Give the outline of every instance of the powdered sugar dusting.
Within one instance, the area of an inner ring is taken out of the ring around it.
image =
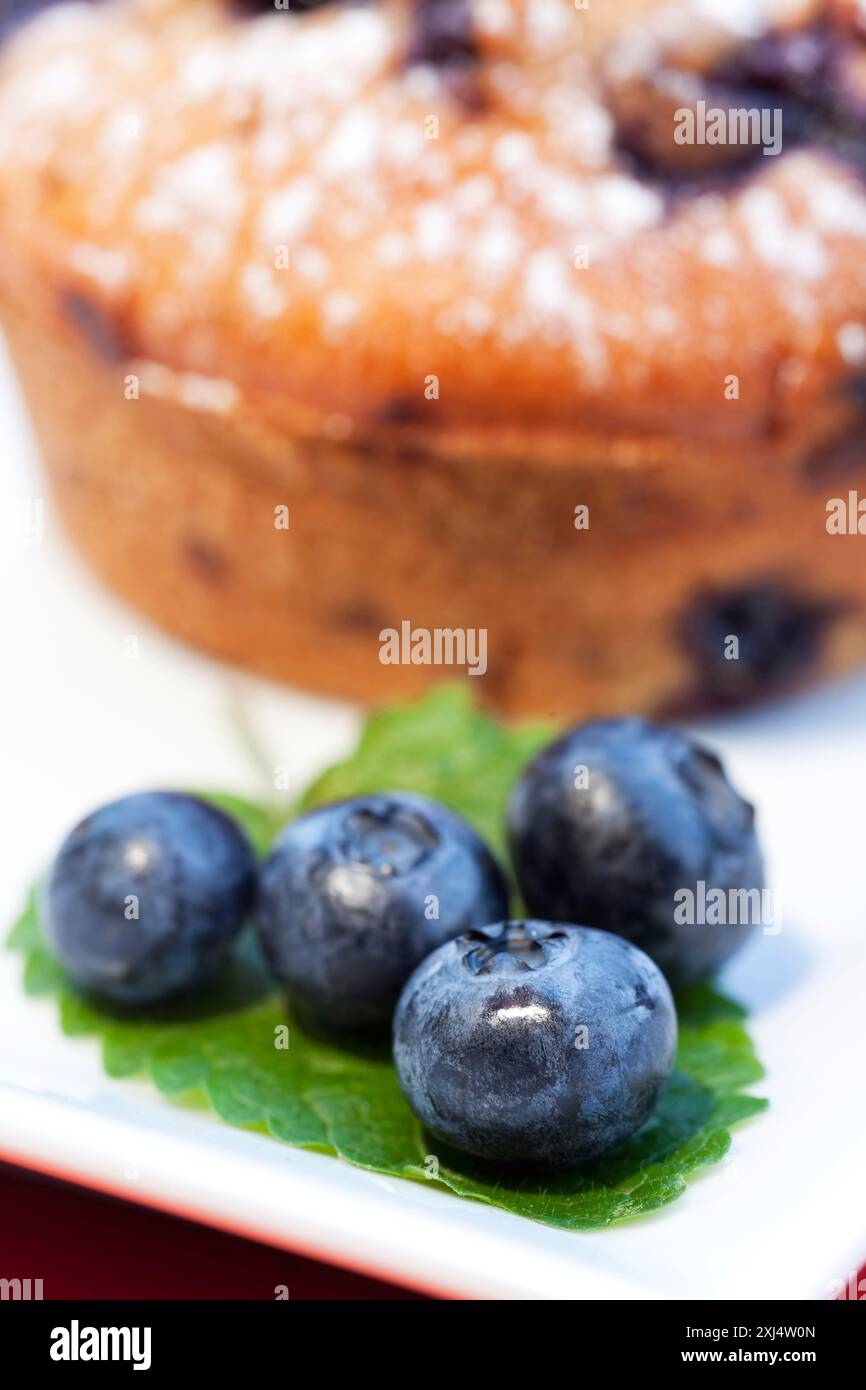
[[[723,193],[671,201],[662,186],[638,177],[618,152],[606,83],[633,63],[751,38],[812,0],[658,0],[636,39],[594,5],[584,12],[566,0],[471,0],[480,59],[478,107],[459,99],[435,67],[405,67],[407,5],[385,0],[363,6],[326,6],[311,12],[240,13],[221,0],[107,0],[102,6],[64,4],[40,17],[9,44],[0,81],[0,208],[16,210],[16,235],[96,290],[107,304],[122,302],[151,349],[162,333],[190,371],[169,373],[151,360],[143,366],[142,389],[215,412],[235,408],[239,390],[222,377],[224,362],[265,360],[293,383],[305,363],[339,363],[334,393],[349,385],[350,403],[336,400],[328,418],[347,421],[381,390],[397,390],[410,353],[415,373],[443,358],[455,379],[502,381],[502,363],[521,363],[520,381],[542,380],[551,360],[567,364],[566,410],[593,393],[614,402],[646,390],[656,370],[686,343],[694,378],[736,356],[746,338],[760,361],[762,318],[798,362],[821,340],[849,367],[866,361],[866,194],[856,176],[815,152],[784,153]],[[838,289],[840,266],[855,267],[864,301]]]
[[[853,367],[861,367],[866,360],[866,326],[858,322],[846,322],[838,329],[836,338],[840,354],[847,364]]]
[[[150,190],[137,205],[136,218],[141,228],[154,231],[166,230],[183,232],[193,223],[218,223],[230,231],[237,226],[244,204],[244,194],[238,178],[235,154],[229,145],[214,142],[197,147],[159,169]]]
[[[261,209],[258,221],[258,233],[262,240],[274,244],[282,244],[291,241],[306,232],[321,196],[317,183],[310,175],[304,175],[294,180],[285,187],[268,196]]]
[[[192,409],[222,415],[228,415],[238,404],[239,394],[237,386],[229,380],[209,377],[196,373],[174,371],[157,362],[135,360],[129,364],[131,373],[137,376],[142,394],[176,401]]]
[[[73,245],[69,253],[69,264],[78,273],[109,291],[119,290],[128,283],[130,272],[128,257],[119,252],[97,246],[90,243],[81,242]]]

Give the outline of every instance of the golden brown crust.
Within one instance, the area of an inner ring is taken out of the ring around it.
[[[708,642],[720,647],[728,629],[700,631],[702,597],[768,586],[792,607],[779,674],[796,682],[842,671],[866,657],[863,564],[857,538],[827,534],[825,498],[866,483],[866,459],[838,479],[827,468],[845,449],[826,447],[823,474],[805,476],[802,463],[769,451],[746,459],[708,458],[715,482],[710,493],[695,471],[660,463],[611,470],[605,458],[573,460],[571,468],[499,464],[495,469],[397,452],[363,456],[352,444],[288,441],[253,418],[180,404],[169,395],[125,399],[118,369],[81,350],[80,334],[60,317],[47,326],[0,301],[13,354],[31,403],[58,504],[72,533],[98,571],[123,595],[171,631],[229,660],[279,679],[337,696],[378,701],[396,699],[463,672],[438,666],[382,665],[380,633],[407,620],[416,628],[486,628],[488,670],[469,682],[485,700],[513,714],[568,716],[639,709],[659,713],[702,706],[721,695]],[[746,696],[778,687],[772,668],[757,682],[744,670]],[[589,507],[589,529],[575,530],[574,509]],[[275,508],[289,508],[289,530],[275,528]]]
[[[478,0],[473,8],[485,95],[480,111],[470,111],[430,69],[404,70],[408,3],[325,7],[314,14],[241,17],[223,0],[111,0],[104,6],[62,6],[24,31],[5,56],[0,84],[0,280],[27,298],[67,286],[92,298],[131,356],[230,381],[269,419],[295,432],[356,431],[366,443],[419,431],[450,449],[454,436],[475,438],[479,454],[497,458],[499,432],[515,458],[559,449],[576,436],[600,447],[636,432],[656,439],[757,438],[784,421],[794,431],[829,387],[851,371],[839,335],[866,316],[866,290],[860,272],[866,242],[866,192],[854,170],[811,148],[763,161],[737,187],[670,205],[663,184],[635,177],[613,138],[614,90],[652,61],[687,63],[728,48],[737,34],[695,18],[697,11],[727,12],[722,4],[644,2],[637,56],[623,12],[614,24],[607,5],[579,11],[566,0]],[[810,14],[822,7],[800,0],[753,0],[757,14]],[[730,372],[749,384],[733,409],[723,393]],[[645,54],[657,11],[660,36]]]
[[[354,699],[397,698],[450,673],[437,667],[381,665],[380,631],[401,626],[487,629],[489,671],[471,683],[507,711],[574,715],[638,708],[655,712],[732,694],[712,662],[718,624],[743,611],[766,648],[775,622],[784,650],[743,675],[741,694],[847,667],[866,656],[866,575],[855,539],[826,534],[826,497],[864,483],[866,418],[854,387],[866,373],[866,187],[848,160],[805,144],[716,189],[669,190],[657,173],[638,177],[614,135],[618,103],[656,103],[660,73],[701,74],[743,47],[731,17],[800,24],[829,9],[810,0],[760,0],[731,7],[709,0],[644,1],[579,11],[567,0],[473,0],[481,97],[471,104],[430,69],[404,70],[409,35],[404,2],[244,19],[219,0],[108,0],[105,6],[60,8],[22,33],[0,59],[0,307],[65,519],[96,567],[124,595],[181,636],[264,673]],[[278,506],[290,508],[290,530],[274,528]],[[575,507],[588,507],[589,529],[575,530]]]

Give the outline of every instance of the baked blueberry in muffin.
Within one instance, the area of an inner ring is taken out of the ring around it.
[[[241,0],[98,0],[41,8],[12,32],[0,53],[0,312],[63,517],[93,565],[118,591],[175,632],[233,662],[320,690],[361,699],[398,699],[461,669],[379,659],[384,630],[485,631],[488,656],[475,688],[507,711],[580,716],[753,698],[853,666],[866,656],[866,569],[854,540],[827,535],[824,509],[840,469],[853,490],[866,480],[859,384],[866,379],[866,186],[862,154],[866,59],[862,11],[852,0],[631,0],[579,9],[569,0],[372,0],[277,8]],[[716,629],[740,624],[739,658],[717,657]]]

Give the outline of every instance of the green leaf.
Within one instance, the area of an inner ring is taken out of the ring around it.
[[[743,1009],[707,986],[679,998],[680,1040],[677,1069],[654,1115],[638,1134],[611,1156],[545,1181],[496,1172],[452,1152],[424,1133],[400,1093],[386,1044],[354,1042],[338,1045],[309,1037],[287,1015],[266,974],[252,932],[245,933],[231,965],[206,995],[194,1001],[131,1014],[110,1010],[83,997],[70,984],[44,944],[39,927],[38,894],[34,891],[7,944],[25,957],[25,989],[32,994],[56,993],[65,1033],[100,1038],[106,1072],[117,1079],[147,1073],[165,1096],[186,1103],[207,1103],[228,1124],[266,1130],[279,1141],[334,1154],[365,1169],[434,1184],[458,1194],[570,1231],[593,1229],[657,1209],[681,1195],[691,1174],[723,1157],[730,1144],[730,1126],[760,1112],[767,1103],[743,1091],[763,1075],[744,1027]],[[325,771],[300,801],[303,808],[368,791],[398,788],[420,791],[445,802],[470,819],[504,859],[503,810],[508,791],[525,760],[551,737],[552,728],[508,729],[477,710],[465,688],[445,688],[416,704],[377,714],[368,721],[355,756]],[[211,799],[240,819],[261,854],[288,817],[287,809],[214,793]]]
[[[446,686],[436,691],[418,704],[396,707],[370,717],[354,757],[329,769],[313,784],[301,801],[301,809],[367,792],[393,788],[417,791],[447,804],[474,824],[500,858],[506,860],[502,812],[509,790],[526,761],[556,733],[552,725],[509,729],[477,710],[466,686]]]

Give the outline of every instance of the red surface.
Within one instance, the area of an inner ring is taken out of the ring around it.
[[[43,1298],[274,1299],[277,1285],[287,1286],[291,1300],[401,1300],[421,1297],[412,1292],[286,1252],[0,1164],[0,1277],[43,1279]],[[866,1300],[866,1264],[859,1273],[861,1299]]]
[[[365,1300],[418,1298],[411,1292],[279,1250],[2,1165],[0,1169],[0,1277],[43,1279],[43,1298],[240,1299],[273,1300],[276,1286],[286,1285],[291,1300]]]

